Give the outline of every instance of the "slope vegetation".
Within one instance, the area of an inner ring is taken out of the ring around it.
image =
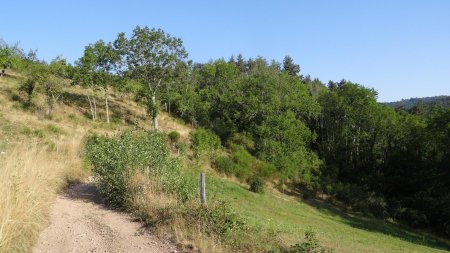
[[[104,124],[103,111],[99,100],[99,119],[94,122],[89,117],[89,105],[85,95],[86,90],[75,87],[68,87],[62,99],[57,105],[51,119],[44,117],[42,111],[37,105],[35,109],[24,108],[17,90],[22,78],[18,73],[12,73],[8,77],[0,78],[0,164],[2,172],[0,176],[0,191],[4,193],[0,198],[0,252],[27,252],[36,241],[40,231],[44,228],[53,202],[58,194],[68,183],[81,180],[89,174],[88,168],[84,165],[81,150],[85,136],[92,133],[111,135],[119,130],[131,128],[152,129],[145,115],[145,109],[137,104],[122,99],[120,94],[111,98],[112,124]],[[183,158],[183,171],[195,182],[200,171],[207,171],[207,193],[208,203],[226,202],[245,223],[257,231],[249,245],[263,245],[247,250],[251,251],[257,248],[271,248],[265,244],[276,243],[288,247],[303,240],[304,232],[311,228],[315,232],[320,243],[339,252],[445,252],[450,250],[450,242],[422,231],[417,231],[386,221],[345,212],[321,200],[303,200],[297,195],[286,195],[270,187],[263,195],[250,192],[247,185],[232,178],[226,177],[210,168],[211,161],[207,158],[200,160],[193,157],[188,150],[188,155]],[[184,141],[189,142],[190,127],[163,113],[160,117],[160,124],[162,132],[178,131]],[[181,242],[203,250],[203,252],[218,252],[227,251],[226,247],[212,247],[213,244],[203,241],[177,234],[173,235]],[[172,200],[166,198],[161,204],[169,207]],[[140,208],[152,208],[141,203]],[[129,210],[136,214],[140,210]],[[182,232],[175,230],[170,233]]]

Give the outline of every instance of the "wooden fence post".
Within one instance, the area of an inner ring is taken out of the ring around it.
[[[199,181],[200,195],[201,202],[203,206],[206,206],[206,187],[205,178],[205,174],[203,171],[200,175]]]

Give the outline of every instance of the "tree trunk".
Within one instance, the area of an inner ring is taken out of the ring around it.
[[[152,102],[155,109],[154,109],[155,111],[152,116],[153,118],[153,125],[154,131],[158,131],[159,129],[157,117],[156,106],[156,95],[154,91],[152,98]]]
[[[49,96],[47,99],[48,107],[47,116],[50,117],[51,117],[51,116],[53,109],[53,102],[51,98]]]
[[[90,109],[93,122],[95,119],[94,111],[93,109],[93,105],[92,103],[89,95],[87,95],[88,101],[89,101]]]
[[[105,94],[105,103],[106,111],[107,123],[110,123],[109,111],[108,100],[108,96],[107,89],[106,86],[104,90]]]
[[[93,100],[94,110],[94,120],[97,120],[97,110],[95,96],[93,96]]]

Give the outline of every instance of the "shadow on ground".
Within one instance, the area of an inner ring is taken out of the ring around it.
[[[96,186],[93,182],[89,182],[85,183],[78,183],[71,186],[69,188],[64,194],[64,197],[81,200],[86,202],[90,202],[101,205],[105,207],[105,204],[101,196],[101,195]]]
[[[406,226],[387,222],[381,219],[365,217],[357,214],[353,215],[345,212],[330,203],[320,200],[314,199],[302,200],[307,204],[314,207],[322,212],[332,216],[339,216],[343,222],[353,227],[371,232],[380,233],[398,238],[402,240],[421,245],[442,250],[450,251],[450,241],[438,237],[422,231],[414,230]]]

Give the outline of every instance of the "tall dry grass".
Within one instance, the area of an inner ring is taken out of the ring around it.
[[[12,147],[8,153],[4,154],[0,158],[0,252],[29,252],[46,223],[50,209],[56,194],[66,186],[68,182],[78,180],[83,176],[82,163],[79,152],[80,148],[80,138],[73,138],[58,145],[58,150],[49,151],[50,147],[40,142],[35,142]]]
[[[156,178],[149,177],[146,173],[138,171],[134,171],[127,180],[127,193],[128,191],[127,205],[134,214],[148,224],[161,236],[172,239],[177,242],[188,251],[199,252],[222,253],[234,252],[221,242],[219,237],[209,234],[205,234],[199,222],[188,219],[187,214],[187,209],[195,210],[199,208],[200,203],[181,203],[174,197],[163,192],[163,184]]]

